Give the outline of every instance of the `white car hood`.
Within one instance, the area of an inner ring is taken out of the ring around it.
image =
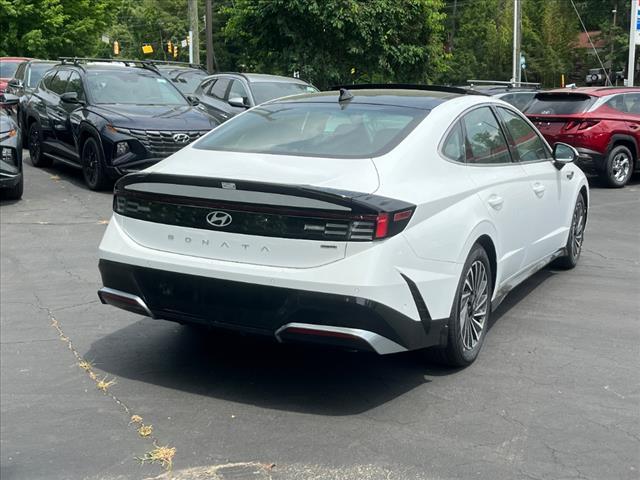
[[[146,170],[146,171],[166,174],[190,176],[209,177],[232,180],[239,180],[281,184],[318,186],[364,193],[373,193],[379,188],[379,180],[377,171],[372,159],[345,159],[247,153],[230,152],[199,149],[189,146]]]

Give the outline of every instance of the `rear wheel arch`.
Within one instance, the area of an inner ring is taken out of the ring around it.
[[[630,150],[634,160],[634,168],[638,168],[640,166],[638,162],[638,146],[636,140],[632,137],[628,135],[615,134],[613,135],[607,150],[607,157],[612,150],[616,147],[621,145],[626,147]]]
[[[474,244],[478,244],[483,247],[489,259],[491,269],[492,285],[495,287],[497,275],[497,254],[495,246],[493,241],[489,235],[484,234],[478,238]]]

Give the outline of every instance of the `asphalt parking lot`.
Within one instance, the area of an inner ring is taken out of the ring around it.
[[[479,360],[467,370],[446,370],[424,361],[419,354],[400,354],[387,357],[297,346],[284,346],[249,337],[208,334],[172,323],[143,318],[99,303],[95,291],[101,286],[97,265],[97,247],[111,212],[111,193],[94,193],[83,187],[80,173],[67,168],[35,169],[25,160],[25,197],[19,202],[2,201],[0,208],[1,295],[1,410],[0,475],[4,479],[126,479],[130,478],[233,479],[554,479],[640,479],[640,177],[619,191],[592,184],[589,223],[580,265],[571,272],[544,269],[512,293],[493,316],[493,324]],[[157,446],[175,448],[171,476],[159,464],[138,461]],[[141,422],[130,422],[135,414],[154,430],[145,438],[137,432]]]

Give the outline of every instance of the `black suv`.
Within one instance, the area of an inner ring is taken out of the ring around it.
[[[20,99],[17,108],[17,120],[22,132],[22,140],[26,143],[28,133],[25,120],[25,106],[29,98],[46,72],[54,66],[57,62],[44,60],[32,59],[21,62],[15,73],[13,78],[9,80],[6,92],[15,95]]]
[[[264,74],[220,73],[205,78],[195,91],[194,95],[208,112],[222,122],[251,107],[278,98],[297,94],[318,92],[318,89],[308,83],[296,78]]]
[[[48,166],[55,160],[82,169],[85,181],[89,188],[95,190],[105,188],[112,180],[129,172],[145,168],[172,154],[218,125],[218,121],[190,103],[184,95],[151,64],[137,61],[111,61],[99,59],[62,59],[62,62],[46,73],[28,101],[25,112],[30,156],[33,164],[38,167]]]
[[[522,82],[518,84],[509,82],[474,80],[468,80],[469,88],[481,93],[495,97],[507,102],[522,111],[528,106],[540,90],[540,84],[536,83],[528,83]]]

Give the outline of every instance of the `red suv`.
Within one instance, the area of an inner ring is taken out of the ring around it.
[[[576,148],[580,154],[578,162],[583,169],[595,171],[612,187],[623,187],[628,181],[634,171],[640,170],[639,152],[640,142],[640,88],[608,87],[590,87],[546,91],[538,93],[526,109],[525,113],[551,145],[560,142],[568,143]]]

